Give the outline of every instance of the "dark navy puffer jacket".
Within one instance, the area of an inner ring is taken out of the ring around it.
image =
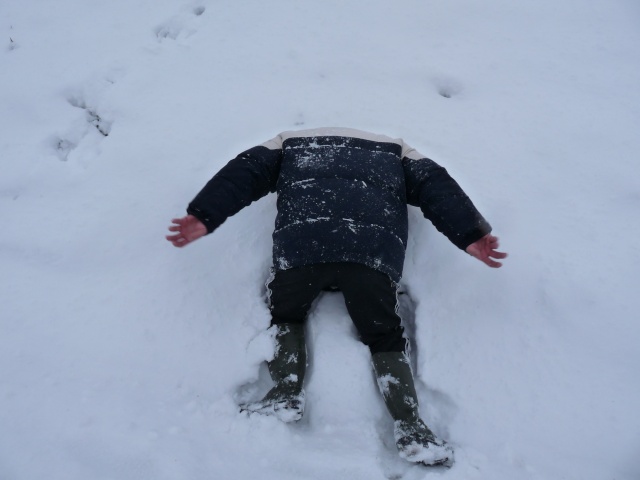
[[[387,274],[396,282],[401,278],[408,235],[407,205],[419,206],[426,217],[459,248],[463,249],[492,230],[460,187],[443,168],[406,145],[402,140],[351,129],[337,128],[321,128],[295,132],[285,132],[264,144],[245,151],[232,160],[213,177],[190,204],[187,211],[198,218],[211,233],[230,216],[270,192],[277,192],[277,214],[273,236],[273,262],[277,271],[316,263],[339,262],[354,262],[364,264]]]

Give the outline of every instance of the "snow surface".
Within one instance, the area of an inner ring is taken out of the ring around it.
[[[0,216],[4,228],[0,242],[0,480],[147,479],[519,479],[631,480],[640,478],[639,218],[640,86],[640,6],[636,0],[524,0],[273,1],[85,0],[2,0],[0,7]],[[429,471],[399,459],[393,444],[393,427],[375,386],[367,349],[357,341],[339,293],[323,295],[309,319],[310,368],[307,380],[307,413],[295,426],[238,412],[237,401],[264,388],[264,361],[272,352],[264,285],[269,269],[275,198],[271,195],[239,213],[210,236],[180,251],[163,239],[170,218],[183,215],[187,203],[216,170],[241,151],[289,129],[336,125],[352,127],[399,137],[448,168],[493,225],[510,257],[497,272],[457,250],[412,208],[410,240],[403,283],[416,307],[407,309],[422,412],[430,426],[457,449],[452,469]]]

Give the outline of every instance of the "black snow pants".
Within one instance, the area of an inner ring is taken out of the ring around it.
[[[372,354],[391,351],[404,352],[406,348],[406,342],[397,309],[397,285],[385,274],[364,265],[356,263],[325,263],[310,265],[276,272],[274,277],[267,285],[272,320],[272,324],[293,323],[303,324],[312,304],[322,290],[338,290],[343,293],[347,310],[358,331],[361,341],[368,346]]]

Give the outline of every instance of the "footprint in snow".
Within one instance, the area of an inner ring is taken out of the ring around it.
[[[107,120],[98,113],[95,108],[89,106],[82,97],[73,96],[68,99],[69,104],[77,108],[84,110],[85,112],[86,121],[96,129],[102,136],[107,137],[111,131],[112,121]]]
[[[435,88],[438,94],[444,98],[448,99],[458,95],[462,92],[463,88],[461,83],[451,77],[441,76],[439,77],[433,78],[431,82]]]
[[[115,83],[113,77],[118,75],[117,70],[109,76],[96,82],[91,82],[83,88],[77,88],[67,95],[66,102],[74,108],[82,111],[81,115],[70,125],[65,134],[53,136],[48,142],[57,157],[62,161],[67,161],[70,155],[82,142],[85,138],[93,132],[97,133],[101,139],[110,135],[113,122],[108,116],[98,111],[95,105],[105,89]]]
[[[202,16],[206,10],[204,6],[197,6],[191,8],[186,11],[176,15],[155,28],[154,33],[158,41],[161,42],[167,39],[176,40],[188,38],[197,32],[197,30],[194,25],[196,18]]]

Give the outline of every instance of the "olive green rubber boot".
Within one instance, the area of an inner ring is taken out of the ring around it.
[[[242,410],[268,415],[272,415],[287,423],[296,421],[301,419],[304,411],[305,397],[303,386],[307,358],[304,331],[304,326],[297,324],[279,324],[272,327],[276,329],[275,339],[276,347],[273,360],[268,363],[268,368],[275,385],[262,400],[244,406]]]
[[[418,406],[418,400],[411,368],[406,354],[401,352],[381,352],[373,355],[372,360],[378,384],[388,410],[394,421],[394,434],[397,448],[401,457],[411,462],[420,463],[431,466],[438,465],[451,465],[453,461],[453,449],[442,440],[438,439],[420,418]]]

